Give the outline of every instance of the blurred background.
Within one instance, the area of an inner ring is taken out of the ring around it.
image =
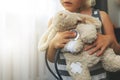
[[[47,70],[45,66],[44,58],[44,54],[39,53],[37,49],[38,43],[38,41],[41,36],[45,31],[47,28],[47,24],[49,19],[58,11],[63,9],[59,3],[59,0],[0,0],[0,80],[54,80],[54,79]],[[117,30],[120,28],[120,15],[119,6],[117,6],[114,0],[98,0],[103,2],[99,5],[104,4],[101,6],[106,6],[101,9],[104,9],[109,13],[110,17],[114,24]]]
[[[58,3],[59,0],[49,0],[51,1],[45,0],[0,0],[0,80],[45,80],[40,76],[46,75],[45,71],[43,70],[45,65],[43,65],[44,63],[44,59],[43,54],[39,54],[37,49],[38,43],[38,41],[42,34],[47,28],[47,24],[49,19],[54,13],[60,9],[60,7]]]

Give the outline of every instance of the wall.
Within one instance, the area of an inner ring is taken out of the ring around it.
[[[112,21],[116,27],[120,27],[120,7],[117,6],[115,2],[115,0],[108,0],[108,12]]]

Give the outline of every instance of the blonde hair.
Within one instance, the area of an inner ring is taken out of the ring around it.
[[[96,5],[96,0],[91,0],[91,5],[92,7]]]
[[[81,6],[80,10],[81,9],[82,10],[87,8],[92,7],[96,5],[96,1],[94,0],[83,0]]]

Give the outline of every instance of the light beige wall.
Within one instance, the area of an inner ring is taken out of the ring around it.
[[[120,7],[116,6],[115,0],[108,0],[108,12],[113,23],[118,27],[120,27]]]

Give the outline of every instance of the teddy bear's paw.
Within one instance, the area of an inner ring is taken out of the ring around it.
[[[76,54],[80,52],[83,48],[83,42],[80,41],[82,40],[72,40],[70,41],[69,41],[61,51],[64,52],[69,52],[74,54],[75,53]]]
[[[41,52],[46,50],[48,48],[44,46],[39,46],[38,48],[39,52],[40,50]]]
[[[74,74],[79,73],[77,74],[81,74],[82,70],[83,70],[81,66],[81,63],[79,62],[74,62],[76,63],[71,63],[70,68],[71,66],[71,72]]]
[[[67,65],[67,67],[68,71],[73,79],[74,80],[91,80],[91,77],[88,69],[87,66],[86,66],[82,63],[78,61],[74,62],[72,62],[72,63]]]

